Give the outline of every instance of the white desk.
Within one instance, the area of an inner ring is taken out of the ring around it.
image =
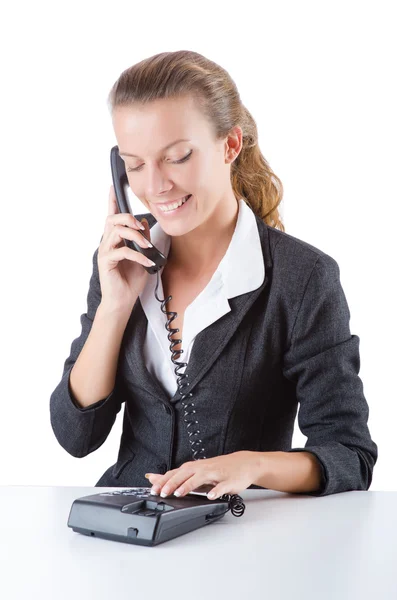
[[[243,517],[235,517],[229,512],[220,520],[155,547],[143,547],[85,536],[72,531],[67,525],[71,504],[76,497],[107,491],[112,488],[0,486],[0,596],[6,600],[38,600],[43,598],[52,600],[160,598],[164,600],[210,600],[247,598],[254,595],[261,599],[350,600],[382,599],[391,600],[397,597],[397,492],[350,492],[318,498],[261,490],[246,490],[240,494],[247,505]]]

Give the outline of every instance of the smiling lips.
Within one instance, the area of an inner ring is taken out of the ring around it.
[[[166,212],[177,209],[178,208],[183,204],[190,198],[191,194],[186,195],[188,196],[183,197],[178,200],[172,201],[168,203],[156,204],[156,208],[157,206],[162,212]]]

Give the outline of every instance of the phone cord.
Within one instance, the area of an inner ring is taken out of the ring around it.
[[[194,423],[198,425],[198,421],[194,417],[190,420],[185,418],[197,413],[195,409],[189,411],[189,408],[194,407],[194,402],[185,403],[185,398],[189,398],[193,396],[192,392],[186,393],[182,391],[191,384],[186,381],[189,375],[185,373],[181,374],[178,370],[186,366],[189,363],[177,361],[174,356],[183,354],[183,349],[177,350],[173,350],[174,346],[183,342],[179,339],[172,339],[172,336],[180,331],[176,328],[170,328],[170,325],[177,316],[176,312],[166,310],[165,305],[172,299],[172,295],[162,301],[159,297],[157,292],[159,284],[159,271],[156,271],[157,281],[154,293],[156,298],[161,304],[161,310],[168,318],[165,326],[168,333],[168,340],[171,342],[170,349],[172,353],[171,360],[176,366],[174,371],[177,376],[177,381],[178,391],[181,397],[181,403],[184,409],[184,421],[186,424],[194,460],[206,459],[206,456],[196,456],[205,452],[204,448],[194,449],[202,444],[201,438],[197,440],[194,438],[200,434],[200,430],[190,431]],[[242,498],[236,494],[224,494],[218,499],[227,501],[229,504],[229,508],[234,516],[239,517],[243,515],[245,509],[245,505]]]

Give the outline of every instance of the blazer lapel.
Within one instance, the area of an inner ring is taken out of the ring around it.
[[[247,312],[268,283],[269,273],[266,272],[264,281],[260,287],[251,292],[229,299],[231,311],[202,331],[196,336],[188,364],[184,372],[188,375],[189,387],[189,391],[192,391],[197,383],[203,378],[210,367],[220,354],[236,331]],[[180,398],[177,391],[175,395],[170,402],[177,402]]]

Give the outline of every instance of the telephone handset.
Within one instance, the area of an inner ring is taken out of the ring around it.
[[[133,214],[128,201],[127,189],[129,186],[124,162],[120,156],[117,144],[111,150],[111,169],[114,188],[119,211],[122,213],[128,213]],[[132,240],[124,240],[128,247],[141,253],[157,264],[154,266],[146,266],[142,265],[150,274],[154,274],[166,264],[167,260],[165,256],[154,246],[151,248],[143,248]],[[147,239],[143,232],[140,232],[146,240]]]

